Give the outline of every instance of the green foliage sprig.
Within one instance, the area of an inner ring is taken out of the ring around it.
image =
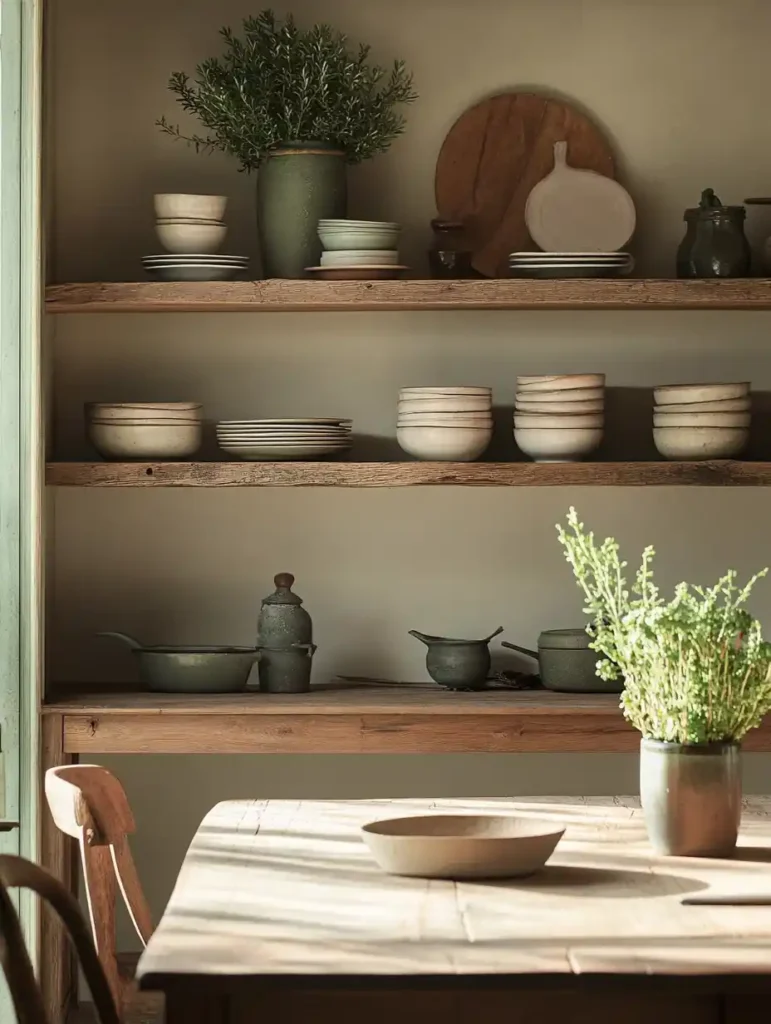
[[[567,518],[568,530],[558,525],[558,536],[576,578],[588,601],[584,612],[592,616],[592,647],[606,657],[598,666],[598,675],[605,679],[626,678],[621,701],[625,716],[646,738],[691,745],[739,740],[771,710],[771,645],[763,640],[760,624],[744,608],[754,585],[768,570],[755,574],[743,588],[737,587],[735,571],[730,571],[709,589],[681,582],[668,603],[661,598],[652,578],[653,547],[646,548],[630,594],[624,574],[627,563],[620,560],[618,543],[610,537],[598,545],[571,508]]]
[[[155,122],[165,133],[193,144],[197,150],[221,150],[236,157],[245,171],[257,168],[270,150],[290,142],[322,142],[341,149],[352,164],[386,151],[405,126],[404,118],[394,108],[417,99],[403,61],[395,61],[390,71],[369,62],[370,47],[361,45],[356,52],[349,51],[346,36],[323,24],[301,32],[291,15],[281,22],[270,9],[243,21],[243,38],[237,37],[228,26],[220,30],[226,49],[221,58],[213,57],[197,65],[194,82],[183,71],[172,74],[168,84],[183,109],[197,117],[209,134],[188,136],[164,117]]]

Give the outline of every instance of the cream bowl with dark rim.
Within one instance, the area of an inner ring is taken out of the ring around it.
[[[525,877],[544,867],[564,833],[565,827],[560,823],[535,817],[508,815],[468,815],[446,814],[395,818],[372,822],[362,827],[362,836],[379,866],[387,873],[410,877],[456,880]]]

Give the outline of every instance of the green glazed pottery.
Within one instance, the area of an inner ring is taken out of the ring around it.
[[[299,596],[291,590],[296,578],[291,573],[279,573],[274,577],[275,591],[263,600],[257,627],[257,648],[260,652],[259,675],[260,691],[271,693],[301,693],[310,690],[312,659],[316,649],[313,639],[312,621]]]
[[[724,206],[711,188],[703,191],[699,207],[686,210],[684,216],[687,226],[686,234],[678,250],[677,259],[677,277],[682,278],[740,278],[749,276],[751,264],[751,250],[744,232],[745,210],[744,206]]]
[[[584,628],[545,630],[538,637],[538,651],[505,642],[503,646],[517,651],[538,661],[541,681],[544,687],[553,691],[586,693],[599,692],[619,693],[624,688],[621,680],[605,680],[596,675],[597,662],[603,657],[590,648],[591,638]]]
[[[731,742],[691,746],[642,738],[640,762],[640,796],[649,839],[656,853],[676,856],[729,857],[733,855],[737,840],[741,811],[741,773],[739,745]]]
[[[347,210],[347,167],[345,153],[320,143],[289,143],[271,152],[258,172],[257,191],[258,222],[264,274],[265,278],[303,278],[306,267],[319,266],[321,245],[318,235],[319,219],[345,218]]]
[[[426,664],[428,672],[432,679],[440,685],[457,690],[479,690],[485,687],[490,670],[491,662],[489,647],[489,641],[502,632],[504,627],[499,627],[494,633],[482,640],[462,640],[426,635],[414,630],[409,630],[409,635],[414,636],[427,646]]]
[[[132,637],[118,632],[100,632],[98,636],[115,638],[128,645],[137,661],[140,679],[150,690],[157,692],[194,693],[231,693],[244,691],[253,665],[261,657],[255,649],[240,647],[169,646],[162,645],[145,647]]]

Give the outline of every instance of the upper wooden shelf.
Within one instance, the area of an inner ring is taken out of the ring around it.
[[[339,487],[476,486],[771,486],[771,462],[626,462],[539,464],[529,462],[497,463],[397,462],[233,462],[180,462],[126,463],[104,462],[55,462],[47,464],[46,483],[52,486],[92,487],[316,487]]]
[[[420,280],[373,282],[334,282],[275,280],[248,282],[164,283],[152,282],[79,283],[51,285],[46,290],[46,310],[51,313],[158,312],[232,312],[495,309],[499,310],[574,309],[706,309],[771,310],[771,279],[701,280],[606,279],[545,281],[499,279],[455,282]]]

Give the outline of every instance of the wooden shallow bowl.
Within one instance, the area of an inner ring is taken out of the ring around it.
[[[536,818],[508,816],[437,815],[397,818],[373,822],[362,827],[363,837],[379,866],[389,874],[414,877],[456,880],[524,877],[543,868],[566,829],[554,822]]]

